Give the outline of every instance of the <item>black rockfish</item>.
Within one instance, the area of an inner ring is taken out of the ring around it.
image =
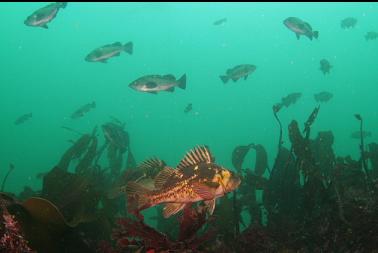
[[[133,52],[133,44],[132,42],[128,42],[123,45],[121,42],[116,42],[114,43],[105,45],[96,49],[95,49],[86,56],[85,60],[89,62],[98,62],[107,63],[107,60],[115,56],[119,56],[122,51],[126,52],[131,55]]]
[[[217,198],[221,197],[230,192],[235,190],[240,184],[241,180],[239,176],[227,169],[214,163],[214,159],[207,147],[197,147],[187,153],[176,169],[165,166],[161,171],[154,179],[154,189],[150,189],[142,185],[135,182],[129,182],[125,188],[130,205],[130,211],[137,213],[142,210],[159,204],[166,203],[163,213],[164,217],[169,217],[183,209],[186,204],[200,201],[204,201],[211,215],[214,210]]]
[[[24,22],[24,24],[28,26],[41,27],[47,29],[48,29],[47,23],[51,22],[56,16],[58,12],[61,8],[65,8],[67,4],[67,2],[56,2],[39,9],[32,13]]]
[[[225,83],[226,83],[231,79],[235,82],[241,78],[245,78],[243,79],[246,80],[248,76],[256,70],[256,66],[255,65],[247,64],[240,64],[242,65],[238,65],[226,71],[226,75],[221,75],[220,77],[224,84]]]
[[[89,103],[81,107],[72,114],[71,117],[73,119],[77,119],[84,116],[85,114],[86,113],[90,111],[92,109],[96,107],[96,103],[94,102],[90,103]]]
[[[148,75],[141,77],[129,84],[129,87],[141,92],[145,92],[149,93],[156,94],[161,91],[174,92],[175,87],[178,87],[182,89],[186,89],[186,75],[184,74],[180,79],[176,80],[176,77],[170,74],[166,75]]]
[[[296,34],[297,39],[299,39],[301,35],[303,35],[307,37],[311,40],[314,38],[316,38],[317,39],[319,34],[318,31],[313,31],[311,25],[308,23],[298,18],[294,17],[289,17],[283,21],[284,25]]]

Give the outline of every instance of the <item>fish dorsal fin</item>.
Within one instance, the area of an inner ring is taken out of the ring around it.
[[[154,157],[149,159],[148,159],[141,163],[137,168],[137,169],[142,170],[149,170],[157,168],[162,168],[167,164],[164,161]]]
[[[167,203],[163,210],[163,214],[164,218],[168,218],[173,215],[177,213],[185,207],[185,203]]]
[[[155,176],[155,180],[154,184],[156,189],[161,189],[167,181],[170,178],[175,175],[179,176],[179,172],[178,171],[173,169],[173,168],[168,167],[164,167],[164,169],[160,171],[156,177]]]
[[[205,163],[209,164],[214,162],[214,160],[208,148],[204,146],[199,146],[189,151],[185,156],[177,167],[179,169],[181,169],[189,166],[193,166],[197,165],[201,163]]]
[[[164,75],[163,78],[165,79],[172,80],[176,80],[175,76],[171,74],[166,74],[168,75]]]
[[[118,46],[121,47],[122,45],[122,43],[118,42],[116,42],[110,45],[114,46]]]

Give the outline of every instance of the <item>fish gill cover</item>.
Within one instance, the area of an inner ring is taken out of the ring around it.
[[[378,3],[69,3],[65,2],[37,3],[1,3],[1,49],[0,101],[2,105],[0,167],[2,181],[0,197],[0,252],[204,252],[376,252],[378,248],[378,173],[377,107],[378,11]]]

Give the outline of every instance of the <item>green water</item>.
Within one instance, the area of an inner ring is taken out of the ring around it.
[[[303,123],[316,105],[313,94],[322,91],[334,93],[333,99],[322,105],[312,131],[312,138],[320,131],[332,130],[335,137],[334,149],[337,155],[351,154],[356,160],[359,156],[358,140],[350,139],[350,134],[358,129],[358,123],[352,115],[359,113],[364,117],[365,129],[373,134],[367,142],[377,141],[378,40],[365,41],[364,36],[368,31],[378,31],[378,3],[138,3],[69,3],[45,29],[23,25],[25,18],[47,3],[2,3],[0,19],[0,67],[0,108],[1,112],[0,129],[0,178],[5,175],[9,163],[13,163],[16,168],[9,178],[5,191],[19,193],[25,184],[35,189],[41,189],[41,181],[34,176],[38,173],[50,170],[59,160],[64,151],[71,145],[68,141],[79,136],[60,128],[65,125],[81,132],[91,132],[96,125],[100,127],[114,116],[125,122],[131,138],[131,147],[138,162],[155,155],[174,167],[188,150],[198,144],[208,144],[219,164],[232,168],[231,153],[235,146],[252,142],[264,145],[268,152],[271,167],[275,156],[278,137],[278,126],[272,114],[272,105],[291,92],[302,92],[302,96],[296,104],[282,110],[280,116],[284,126],[285,147],[290,146],[287,136],[287,126],[293,118],[298,120],[303,130]],[[176,89],[174,93],[163,92],[156,95],[138,92],[127,87],[131,81],[148,74],[172,74],[178,77],[187,74],[187,90]],[[134,55],[125,54],[111,59],[107,64],[85,62],[84,58],[94,48],[117,41],[134,43]],[[319,39],[311,41],[303,35],[298,41],[294,33],[283,25],[283,20],[290,16],[298,17],[308,22],[319,32]],[[258,68],[248,79],[224,85],[218,77],[228,69],[239,64],[254,64]],[[81,106],[95,100],[98,107],[77,121],[69,116]],[[347,30],[340,29],[340,21],[348,16],[358,19],[357,27]],[[319,69],[319,60],[327,58],[333,66],[330,75],[324,76]],[[21,125],[13,125],[20,115],[33,112],[33,118]],[[225,16],[229,20],[223,25],[214,27],[213,22]],[[183,112],[188,103],[193,103],[193,111],[188,114]],[[247,163],[252,164],[254,153],[248,155]]]

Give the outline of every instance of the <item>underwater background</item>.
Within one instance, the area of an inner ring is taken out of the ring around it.
[[[112,116],[124,121],[132,140],[131,146],[138,162],[152,156],[162,157],[169,164],[177,164],[187,150],[198,144],[209,144],[218,163],[231,168],[231,151],[237,144],[260,143],[266,147],[272,167],[278,136],[278,126],[272,114],[272,105],[291,92],[302,92],[302,97],[296,104],[281,112],[281,121],[287,125],[293,118],[303,123],[316,104],[312,94],[325,90],[334,94],[334,98],[322,106],[312,132],[314,136],[318,131],[332,130],[335,137],[334,151],[339,155],[349,154],[356,159],[359,154],[359,141],[349,136],[360,128],[353,116],[357,112],[364,116],[365,129],[373,132],[370,141],[377,141],[376,129],[378,122],[376,105],[378,90],[378,43],[364,40],[364,33],[375,29],[378,21],[378,3],[372,3],[72,3],[59,13],[48,29],[38,29],[23,25],[24,18],[44,3],[3,3],[0,26],[2,37],[0,44],[1,51],[0,100],[2,111],[0,127],[0,168],[7,168],[10,162],[18,168],[10,175],[7,191],[19,192],[26,183],[34,188],[42,185],[35,175],[51,168],[70,144],[68,140],[78,138],[75,134],[60,128],[67,126],[82,132],[91,132],[94,126],[104,124]],[[156,95],[136,92],[127,85],[141,75],[162,74],[187,75],[187,89]],[[122,55],[111,60],[106,64],[85,62],[84,58],[89,51],[96,47],[114,41],[132,41],[134,45],[133,55]],[[319,39],[311,41],[303,36],[299,41],[281,22],[288,16],[305,17],[319,32]],[[245,81],[223,84],[219,77],[226,69],[241,63],[256,64],[257,70]],[[92,101],[96,102],[96,108],[79,120],[70,119],[71,113],[81,106]],[[344,30],[340,29],[340,20],[348,16],[355,16],[359,21],[354,29]],[[331,74],[324,76],[319,69],[319,60],[327,57],[334,67]],[[21,125],[13,125],[14,120],[21,114],[33,112],[33,118]],[[212,22],[225,16],[229,20],[222,26],[214,26]],[[188,103],[193,103],[193,111],[188,114],[182,113]],[[7,169],[2,169],[0,176],[4,176]],[[285,126],[284,141],[288,142]]]
[[[36,190],[41,189],[43,180],[36,178],[37,174],[47,172],[58,163],[62,155],[71,145],[70,140],[78,140],[79,135],[62,127],[68,127],[82,133],[90,133],[97,126],[100,145],[105,141],[100,127],[114,117],[125,123],[130,139],[130,146],[137,163],[154,156],[159,157],[172,166],[176,166],[188,150],[198,145],[208,145],[218,164],[234,171],[231,155],[236,146],[252,143],[264,145],[268,155],[268,168],[272,168],[277,154],[279,127],[272,113],[272,106],[291,93],[298,92],[302,94],[297,102],[279,112],[283,127],[283,145],[289,149],[288,124],[294,119],[298,121],[300,129],[318,103],[313,95],[323,91],[333,93],[333,99],[320,105],[319,113],[311,129],[311,138],[315,138],[319,131],[332,131],[334,136],[333,150],[337,156],[350,156],[356,160],[360,159],[359,138],[351,138],[351,134],[359,130],[359,123],[353,116],[358,113],[364,118],[364,130],[371,132],[365,143],[378,142],[378,114],[377,106],[378,84],[378,40],[367,40],[363,37],[370,31],[378,31],[378,3],[68,3],[46,29],[28,26],[23,23],[26,17],[47,3],[29,3],[0,3],[0,37],[0,111],[0,178],[5,178],[10,162],[15,168],[8,178],[5,190],[17,194],[27,185]],[[186,73],[186,89],[177,89],[173,92],[160,92],[156,95],[133,90],[128,85],[136,79],[149,74],[172,74],[178,78]],[[96,48],[116,41],[133,43],[133,53],[112,58],[106,64],[85,61],[86,55]],[[311,24],[313,30],[319,31],[319,38],[311,40],[304,36],[299,39],[282,22],[288,17],[300,17]],[[253,64],[257,68],[248,78],[224,84],[219,77],[229,69],[240,64]],[[96,107],[77,120],[70,115],[83,105],[96,102]],[[339,22],[347,17],[355,17],[358,21],[354,28],[342,29]],[[321,72],[319,62],[326,58],[332,65],[330,73],[325,75]],[[21,124],[14,124],[16,118],[31,112],[33,117]],[[249,152],[244,163],[252,165],[256,158]],[[212,24],[223,17],[228,19],[221,25]],[[193,110],[185,114],[185,108],[191,102]],[[104,158],[102,164],[107,166]]]

